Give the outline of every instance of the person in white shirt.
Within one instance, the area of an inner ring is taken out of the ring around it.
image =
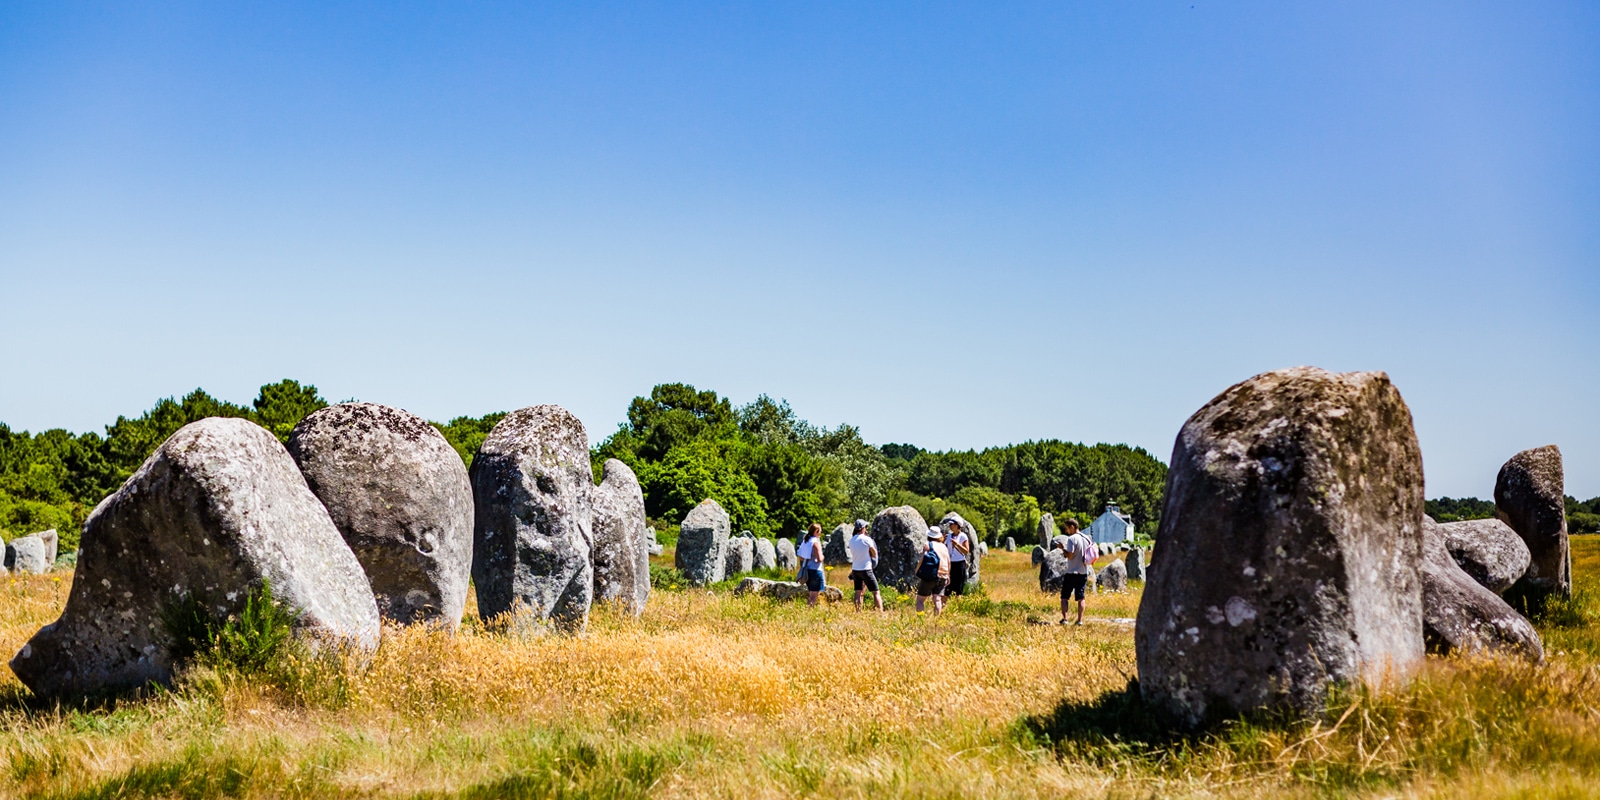
[[[968,578],[968,570],[972,544],[971,540],[958,522],[952,520],[944,524],[947,530],[946,541],[951,563],[949,581],[943,593],[946,598],[963,594]]]
[[[1064,541],[1058,540],[1054,545],[1063,551],[1068,560],[1068,565],[1063,579],[1060,600],[1061,619],[1058,624],[1067,625],[1071,599],[1075,596],[1077,603],[1077,614],[1076,625],[1082,625],[1088,576],[1090,565],[1085,558],[1091,543],[1088,537],[1079,531],[1079,523],[1075,520],[1068,517],[1063,526],[1067,535]]]
[[[874,570],[878,557],[875,541],[868,535],[868,524],[865,520],[857,519],[854,524],[853,534],[848,542],[852,564],[851,579],[854,585],[854,604],[857,611],[861,611],[864,589],[868,590],[872,593],[876,609],[880,612],[884,610],[878,582]]]

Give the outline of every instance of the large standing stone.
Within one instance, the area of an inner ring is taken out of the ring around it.
[[[765,570],[777,568],[777,554],[775,546],[772,540],[768,538],[761,538],[755,541],[752,566],[756,570]]]
[[[621,460],[608,459],[603,466],[603,479],[593,492],[593,523],[594,545],[592,556],[594,579],[594,597],[596,602],[619,602],[631,615],[638,616],[645,609],[650,591],[649,559],[653,537],[647,524],[642,490],[634,472]]]
[[[1421,573],[1425,641],[1429,650],[1441,654],[1501,653],[1521,656],[1535,662],[1543,662],[1542,641],[1532,625],[1496,594],[1476,581],[1449,555],[1443,526],[1424,518],[1424,551]]]
[[[1513,529],[1499,519],[1480,519],[1438,524],[1448,552],[1458,565],[1484,587],[1497,594],[1503,592],[1525,573],[1531,560],[1531,555],[1526,545]]]
[[[848,543],[853,531],[851,523],[841,523],[832,530],[825,540],[823,549],[825,565],[834,566],[847,566],[851,564],[850,552]]]
[[[691,510],[682,523],[675,553],[675,566],[690,584],[703,586],[723,580],[725,576],[725,563],[729,538],[730,522],[728,515],[716,501],[707,498]]]
[[[783,570],[798,570],[798,558],[794,541],[781,537],[776,540],[775,545],[776,567]]]
[[[1571,568],[1564,500],[1564,475],[1561,452],[1554,444],[1517,453],[1499,471],[1495,490],[1496,514],[1520,536],[1530,551],[1531,561],[1526,571],[1506,593],[1513,605],[1538,604],[1550,595],[1571,596]]]
[[[1423,490],[1421,457],[1408,408],[1384,373],[1334,373],[1303,367],[1262,374],[1229,388],[1194,414],[1179,432],[1171,461],[1159,534],[1163,557],[1150,565],[1136,624],[1136,652],[1144,699],[1189,727],[1258,708],[1318,713],[1332,684],[1406,675],[1423,657],[1420,563]]]
[[[1039,562],[1039,587],[1042,592],[1059,592],[1069,565],[1069,560],[1064,552],[1052,546],[1036,548],[1036,552],[1043,552]]]
[[[1004,550],[1007,552],[1015,552],[1017,548],[1016,543],[1013,537],[1007,536],[1004,540]]]
[[[310,413],[293,429],[287,446],[314,494],[319,498],[364,570],[382,617],[403,624],[431,622],[453,630],[459,626],[468,588],[472,556],[473,496],[465,465],[441,433],[422,418],[403,410],[373,403],[341,403]]]
[[[1048,547],[1057,534],[1056,528],[1053,515],[1049,513],[1042,514],[1037,530],[1039,547]]]
[[[754,565],[754,540],[742,537],[735,537],[729,540],[725,558],[724,573],[724,579],[730,579],[751,572]]]
[[[593,476],[586,433],[581,422],[560,406],[542,405],[512,411],[493,428],[475,454],[470,473],[476,508],[472,573],[480,616],[486,621],[510,613],[514,627],[530,633],[551,626],[561,631],[581,630],[586,624],[593,595]]]
[[[1123,560],[1113,558],[1100,570],[1096,583],[1098,589],[1103,591],[1124,592],[1127,588],[1128,572]]]
[[[30,534],[13,540],[4,546],[4,567],[19,574],[44,574],[53,568],[56,558],[58,536],[55,528],[46,531]]]
[[[184,597],[195,598],[220,618],[239,611],[250,593],[267,583],[273,596],[298,614],[297,628],[317,638],[370,648],[378,644],[381,619],[361,566],[277,438],[256,424],[237,418],[209,418],[184,426],[163,443],[117,491],[100,503],[85,522],[74,584],[61,617],[35,634],[10,663],[15,674],[38,695],[55,696],[127,689],[172,678],[172,639],[162,622],[165,612]]]
[[[871,525],[870,532],[879,552],[879,560],[875,573],[880,581],[893,586],[902,593],[908,592],[916,582],[915,572],[922,549],[927,540],[928,525],[917,510],[909,505],[884,509],[877,515]]]
[[[1145,575],[1144,552],[1142,548],[1135,547],[1130,549],[1125,559],[1125,568],[1129,580],[1144,580]]]
[[[983,551],[976,533],[975,527],[958,513],[951,511],[942,517],[939,524],[942,530],[948,531],[948,524],[955,521],[968,538],[970,550],[968,557],[968,583],[972,585],[979,585],[981,581],[981,571]]]

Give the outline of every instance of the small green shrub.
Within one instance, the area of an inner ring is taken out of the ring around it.
[[[688,583],[682,573],[675,568],[659,566],[653,563],[650,566],[650,575],[652,590],[667,591],[679,591],[688,588]]]
[[[229,668],[242,672],[257,672],[266,668],[284,649],[290,640],[299,615],[271,595],[269,582],[264,580],[259,588],[248,593],[242,606],[237,612],[220,619],[213,611],[213,606],[197,593],[190,593],[168,607],[163,614],[163,623],[172,639],[171,650],[174,660],[179,663],[201,660],[214,667]]]

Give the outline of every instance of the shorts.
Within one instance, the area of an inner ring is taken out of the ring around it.
[[[931,579],[919,579],[917,590],[917,596],[931,596],[941,594],[949,580],[944,578],[935,578]]]
[[[852,581],[856,592],[861,592],[864,586],[869,591],[876,593],[879,591],[879,586],[878,581],[873,570],[869,569],[867,570],[852,570],[850,577]]]
[[[1080,601],[1084,600],[1088,577],[1087,573],[1068,573],[1063,576],[1061,594],[1063,601],[1073,596]]]
[[[819,568],[806,568],[806,583],[808,592],[820,592],[824,590],[825,586],[823,571]]]
[[[967,572],[968,560],[952,561],[949,581],[944,590],[945,596],[955,596],[963,594],[967,583]]]

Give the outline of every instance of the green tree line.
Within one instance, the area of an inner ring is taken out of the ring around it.
[[[1495,516],[1495,502],[1472,497],[1462,498],[1443,497],[1425,502],[1425,512],[1437,521],[1442,522],[1489,518]],[[1569,532],[1579,534],[1600,532],[1600,496],[1585,501],[1580,501],[1570,495],[1564,498]]]

